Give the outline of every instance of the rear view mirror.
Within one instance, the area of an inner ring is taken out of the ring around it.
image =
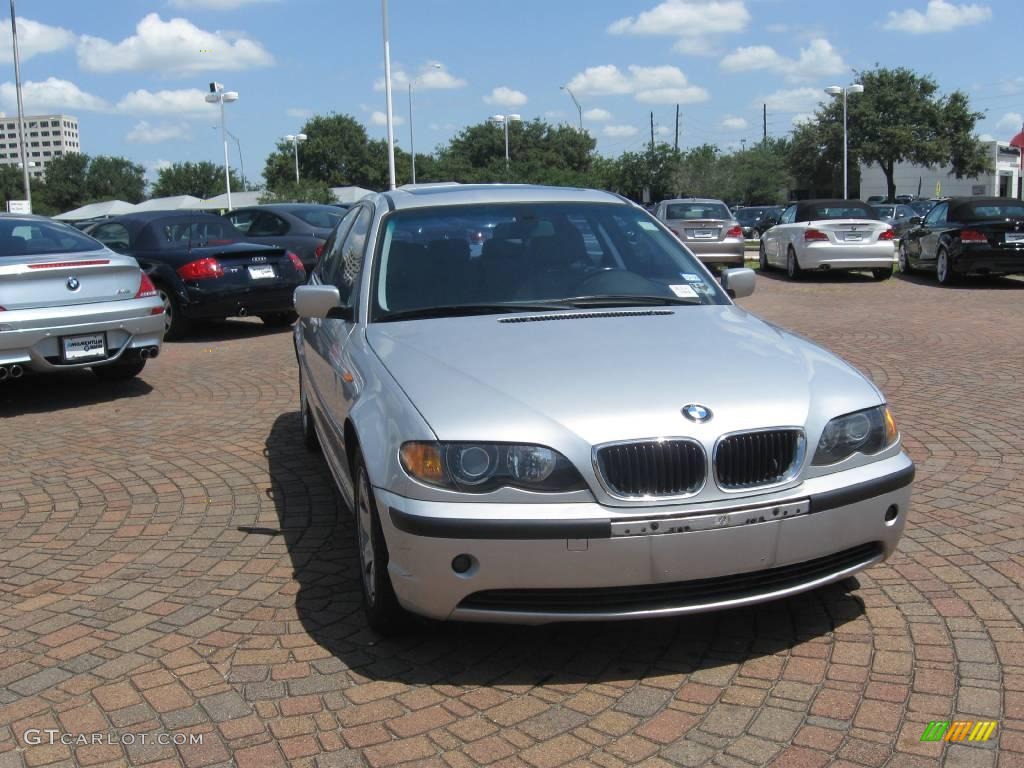
[[[755,271],[747,267],[722,270],[720,281],[723,288],[731,298],[736,299],[744,298],[752,295],[755,289],[756,277]]]
[[[296,288],[294,292],[294,304],[296,312],[303,318],[325,318],[336,315],[336,310],[341,309],[341,302],[339,290],[336,286],[312,285],[304,285]]]

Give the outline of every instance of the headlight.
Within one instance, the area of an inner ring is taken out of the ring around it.
[[[464,492],[482,493],[508,486],[543,492],[563,492],[584,489],[586,485],[576,468],[560,453],[544,446],[520,444],[455,442],[450,443],[408,442],[401,446],[400,458],[403,469],[413,478],[427,484]]]
[[[816,465],[825,465],[837,463],[857,452],[868,455],[877,453],[896,442],[898,431],[894,420],[886,405],[876,407],[844,415],[831,420],[826,426],[819,441],[812,463]]]

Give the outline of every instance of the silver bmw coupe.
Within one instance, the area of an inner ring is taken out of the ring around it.
[[[89,368],[101,379],[129,379],[141,373],[148,359],[158,356],[164,333],[163,305],[153,284],[133,258],[111,252],[99,242],[69,226],[42,217],[0,215],[0,382],[21,377],[27,372],[44,373],[77,368]]]
[[[382,633],[400,628],[410,612],[438,619],[532,623],[667,616],[761,603],[843,579],[888,557],[895,549],[907,516],[914,470],[882,393],[860,372],[820,347],[757,318],[732,303],[754,290],[753,271],[731,268],[716,279],[661,222],[622,197],[599,191],[506,185],[423,185],[384,193],[354,205],[328,241],[309,284],[294,291],[301,416],[307,445],[323,452],[345,502],[353,509],[364,605],[371,626]]]

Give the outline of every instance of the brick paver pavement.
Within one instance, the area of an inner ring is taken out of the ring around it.
[[[991,281],[952,291],[923,280],[834,277],[795,285],[767,277],[744,306],[831,347],[868,372],[887,392],[919,470],[910,522],[898,556],[848,583],[768,606],[677,620],[559,627],[426,626],[400,641],[376,640],[360,618],[350,523],[335,524],[337,503],[324,463],[301,448],[291,338],[252,322],[230,322],[186,343],[170,344],[138,382],[110,387],[82,374],[0,386],[0,768],[49,765],[241,766],[530,766],[872,766],[1024,766],[1024,538],[1024,282]],[[990,743],[949,745],[918,740],[930,719],[998,720]],[[102,744],[51,744],[28,730],[104,735]],[[203,736],[202,744],[176,746],[153,742],[161,732]]]

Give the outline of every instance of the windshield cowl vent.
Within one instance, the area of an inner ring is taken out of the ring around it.
[[[619,311],[585,312],[566,314],[549,314],[499,319],[498,323],[522,323],[564,320],[576,320],[604,318],[650,316],[663,316],[675,314],[670,310],[640,310],[636,311]]]

